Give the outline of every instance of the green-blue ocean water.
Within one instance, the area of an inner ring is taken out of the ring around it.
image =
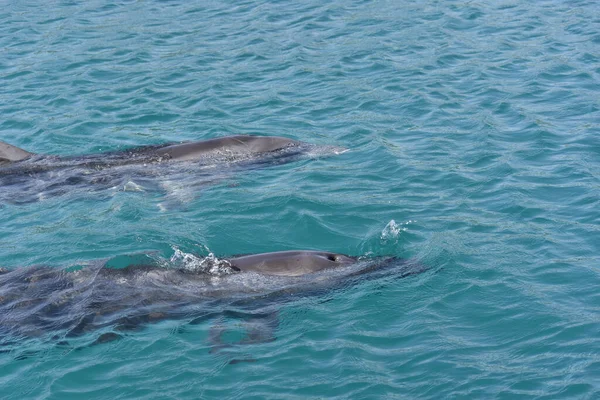
[[[210,354],[207,339],[212,321],[186,328],[181,320],[157,323],[116,341],[75,351],[68,347],[45,347],[31,357],[14,357],[14,351],[0,354],[0,397],[5,399],[298,398],[598,398],[600,391],[600,4],[596,1],[315,1],[171,1],[4,2],[0,11],[0,139],[33,152],[63,155],[92,153],[166,142],[204,139],[233,134],[280,135],[312,143],[344,146],[352,150],[340,155],[237,173],[204,187],[181,207],[161,209],[162,194],[120,190],[109,197],[66,195],[23,205],[5,204],[0,209],[0,266],[14,268],[37,264],[64,266],[96,259],[155,251],[169,258],[175,247],[189,253],[226,255],[297,249],[322,249],[353,255],[394,255],[414,259],[432,268],[425,274],[391,282],[366,282],[315,298],[301,298],[281,306],[275,341],[241,347],[256,361],[231,365],[221,354]]]

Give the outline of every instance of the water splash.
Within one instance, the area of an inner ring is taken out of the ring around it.
[[[171,266],[191,272],[196,273],[204,273],[209,275],[218,276],[230,275],[237,272],[231,265],[229,261],[225,259],[219,259],[211,252],[205,257],[200,257],[190,253],[183,252],[177,247],[173,246],[174,253],[169,260]]]
[[[362,254],[367,257],[371,257],[395,255],[400,256],[402,253],[402,247],[400,243],[400,237],[402,233],[408,231],[408,225],[415,222],[414,220],[409,220],[405,222],[398,223],[393,219],[391,219],[380,232],[375,231],[369,234],[368,237],[359,249]]]
[[[398,224],[393,218],[384,228],[381,233],[380,239],[384,244],[391,240],[397,240],[401,232],[404,232],[408,230],[407,225],[416,222],[411,220],[403,223]]]

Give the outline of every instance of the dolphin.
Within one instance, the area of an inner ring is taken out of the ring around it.
[[[123,334],[141,329],[146,324],[167,319],[187,320],[190,325],[212,320],[237,319],[246,327],[245,338],[236,343],[225,344],[221,339],[224,331],[219,324],[210,330],[209,340],[212,352],[219,351],[228,346],[274,341],[278,322],[277,313],[282,304],[306,296],[313,296],[366,279],[381,277],[404,277],[426,271],[423,266],[415,262],[392,257],[364,258],[323,251],[297,250],[247,255],[219,259],[213,256],[199,257],[187,254],[184,263],[173,257],[169,260],[145,254],[141,257],[125,257],[125,264],[119,267],[113,266],[117,261],[103,260],[69,268],[39,266],[0,270],[0,344],[9,345],[26,338],[63,343],[75,337],[91,334],[90,344],[96,344],[120,338]]]
[[[286,163],[302,159],[344,153],[346,149],[335,146],[318,146],[283,137],[271,136],[252,136],[236,135],[199,141],[145,146],[120,151],[64,157],[36,154],[0,141],[0,201],[19,204],[33,202],[79,190],[84,192],[109,190],[116,191],[143,191],[156,188],[157,184],[159,189],[192,188],[217,180],[231,172],[240,169],[251,169]]]

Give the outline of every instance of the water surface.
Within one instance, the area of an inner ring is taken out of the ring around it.
[[[143,398],[381,398],[502,397],[596,398],[600,390],[599,204],[600,150],[600,7],[596,1],[359,1],[325,2],[236,1],[191,3],[168,1],[10,3],[0,10],[0,139],[37,153],[71,155],[123,149],[128,147],[239,134],[279,135],[317,144],[345,146],[352,150],[335,157],[308,160],[224,177],[201,189],[175,209],[160,208],[165,196],[159,192],[117,191],[108,198],[85,195],[55,197],[24,205],[4,204],[0,211],[0,266],[14,268],[38,264],[63,266],[106,257],[155,251],[168,258],[178,249],[187,253],[227,255],[306,248],[360,255],[393,255],[414,258],[432,268],[428,273],[398,281],[365,282],[321,297],[301,298],[282,307],[276,341],[238,349],[257,361],[231,365],[226,357],[209,353],[207,338],[212,321],[184,329],[183,321],[164,321],[118,341],[77,351],[24,342],[22,350],[42,350],[37,356],[16,361],[14,352],[0,355],[1,398]]]

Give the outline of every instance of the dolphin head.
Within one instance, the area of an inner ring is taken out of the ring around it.
[[[232,267],[242,272],[255,272],[266,275],[291,276],[300,276],[324,270],[342,267],[350,265],[356,262],[356,259],[342,254],[333,253],[322,251],[284,251],[280,252],[267,253],[244,256],[228,259]]]

